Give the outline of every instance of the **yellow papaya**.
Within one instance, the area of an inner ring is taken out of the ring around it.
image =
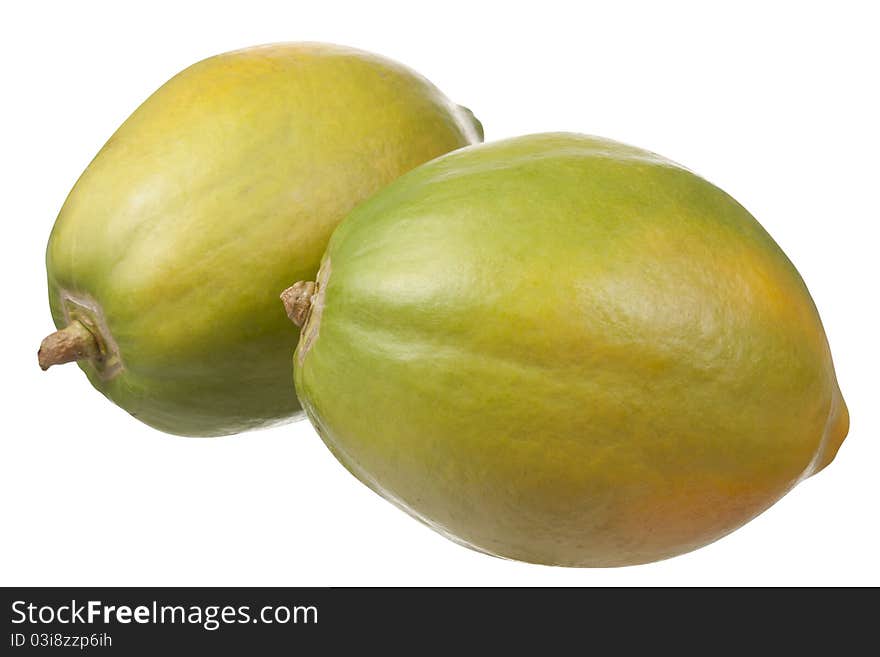
[[[222,435],[294,417],[301,410],[289,385],[292,375],[289,355],[297,342],[277,301],[277,289],[291,279],[314,275],[332,229],[354,206],[403,173],[432,158],[482,139],[482,127],[468,110],[452,103],[432,83],[404,66],[372,54],[333,45],[302,43],[255,47],[212,57],[181,72],[148,98],[110,138],[71,190],[51,233],[46,256],[51,313],[59,331],[46,338],[39,354],[42,368],[76,359],[94,387],[137,418],[163,431],[187,435]]]

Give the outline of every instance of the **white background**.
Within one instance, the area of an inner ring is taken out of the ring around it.
[[[0,472],[0,585],[779,585],[880,584],[878,353],[878,192],[880,188],[880,50],[871,3],[736,2],[720,3],[452,2],[209,2],[93,3],[13,3],[4,9],[0,37],[2,56],[2,181],[3,415]],[[797,265],[821,311],[853,422],[850,435],[833,464],[734,535],[696,552],[656,564],[612,570],[572,570],[508,562],[471,552],[440,537],[368,491],[336,463],[306,422],[223,439],[186,439],[164,435],[135,421],[92,389],[76,366],[38,370],[35,348],[52,326],[45,294],[44,249],[54,218],[77,177],[110,134],[144,98],[177,71],[206,56],[249,45],[294,40],[331,41],[375,51],[413,66],[482,119],[488,141],[529,132],[568,130],[603,135],[656,151],[690,167],[727,190],[760,220]]]

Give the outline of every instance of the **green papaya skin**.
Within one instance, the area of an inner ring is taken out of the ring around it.
[[[604,139],[570,134],[545,134],[472,147],[439,158],[407,174],[354,210],[334,233],[317,278],[295,360],[295,384],[304,408],[330,450],[363,483],[449,538],[489,554],[536,563],[580,567],[624,566],[665,559],[710,543],[745,523],[832,460],[848,429],[848,414],[836,381],[829,348],[817,311],[798,272],[758,222],[730,196],[686,169],[655,154]]]
[[[301,410],[289,385],[292,376],[290,356],[298,340],[278,303],[277,292],[292,280],[314,276],[332,230],[353,207],[403,173],[434,157],[482,140],[482,128],[469,111],[454,104],[427,80],[395,62],[361,51],[326,44],[304,43],[255,47],[209,58],[181,72],[148,98],[112,136],[76,183],[57,218],[47,249],[49,299],[55,326],[75,328],[50,337],[41,350],[41,366],[77,359],[94,387],[143,422],[174,435],[213,436],[259,427],[295,416]],[[83,325],[95,339],[91,345],[76,333]]]

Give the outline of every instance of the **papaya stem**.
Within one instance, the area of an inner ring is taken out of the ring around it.
[[[54,365],[80,360],[86,358],[93,358],[99,354],[99,347],[94,335],[80,322],[74,319],[68,326],[53,333],[45,338],[42,342],[38,352],[38,359],[41,369],[45,371]]]
[[[301,328],[304,324],[308,316],[316,286],[315,282],[311,281],[299,281],[282,292],[280,296],[285,308],[288,317],[296,326]]]

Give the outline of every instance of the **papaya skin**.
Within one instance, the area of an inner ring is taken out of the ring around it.
[[[95,336],[99,350],[77,361],[95,388],[140,420],[169,433],[198,436],[222,435],[271,424],[302,414],[289,382],[292,376],[290,356],[298,340],[277,301],[277,291],[292,279],[313,277],[332,230],[354,206],[403,173],[432,158],[482,139],[482,127],[468,110],[452,103],[427,80],[401,65],[369,53],[327,44],[302,43],[262,46],[211,57],[181,72],[148,98],[113,135],[84,172],[69,195],[54,226],[47,249],[48,288],[52,317],[59,330],[79,321]],[[61,361],[57,338],[45,343],[39,359],[45,368]]]
[[[476,146],[441,157],[407,174],[352,212],[336,231],[324,257],[301,340],[295,358],[295,384],[304,408],[333,455],[367,486],[454,541],[493,555],[542,564],[582,567],[626,566],[668,558],[703,546],[738,528],[831,461],[848,431],[848,414],[836,381],[828,343],[816,309],[798,272],[758,222],[729,195],[682,167],[652,153],[601,138],[547,133]]]

